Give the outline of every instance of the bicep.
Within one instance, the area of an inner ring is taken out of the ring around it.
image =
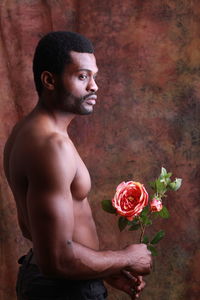
[[[67,241],[72,239],[74,223],[73,208],[73,202],[70,187],[74,174],[75,170],[72,157],[65,155],[66,153],[62,151],[51,151],[44,157],[41,156],[30,164],[29,173],[29,183],[27,195],[27,207],[29,219],[30,229],[32,237],[33,245],[39,264],[45,264],[45,262],[51,261],[61,250],[65,246]]]

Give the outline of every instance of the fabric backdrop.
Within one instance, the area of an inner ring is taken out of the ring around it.
[[[119,233],[116,223],[117,218],[102,211],[100,203],[102,199],[111,199],[117,184],[124,180],[136,180],[146,184],[159,174],[162,165],[179,177],[183,177],[183,186],[179,192],[170,194],[167,199],[167,206],[172,217],[168,220],[160,221],[149,230],[153,233],[160,228],[166,231],[166,237],[158,246],[159,254],[155,261],[152,274],[146,277],[147,286],[140,299],[145,300],[196,300],[200,298],[199,281],[199,267],[200,261],[199,238],[199,194],[200,172],[199,166],[200,118],[200,4],[198,0],[125,0],[121,1],[111,0],[93,1],[95,0],[0,0],[0,112],[1,116],[0,133],[1,158],[5,141],[13,125],[36,105],[37,97],[33,84],[32,67],[32,58],[35,46],[42,35],[53,30],[68,30],[80,32],[90,38],[95,46],[99,70],[98,82],[99,86],[98,99],[94,114],[90,116],[76,118],[71,127],[71,135],[91,173],[93,185],[89,198],[100,237],[102,249],[118,249],[138,240],[138,233],[125,232]],[[29,247],[29,243],[22,237],[17,224],[16,210],[13,198],[6,182],[1,159],[0,213],[0,279],[0,300],[15,300],[14,288],[17,269],[17,257],[25,253]],[[109,288],[110,293],[109,300],[130,299],[124,294]]]

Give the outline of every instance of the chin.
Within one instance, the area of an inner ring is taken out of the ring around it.
[[[79,112],[79,115],[89,115],[93,113],[93,109],[91,110],[86,110]]]
[[[88,107],[83,106],[85,107],[82,106],[80,109],[79,114],[82,115],[88,115],[93,113],[93,106],[88,106],[90,107],[86,106]]]

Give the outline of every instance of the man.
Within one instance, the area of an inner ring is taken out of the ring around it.
[[[151,255],[144,244],[131,245],[122,250],[116,251],[99,251],[99,243],[87,196],[90,189],[90,179],[88,171],[85,166],[67,133],[67,128],[73,118],[77,115],[86,115],[92,113],[97,98],[96,93],[98,89],[95,80],[98,71],[91,43],[84,37],[78,34],[70,32],[54,32],[48,34],[41,39],[36,49],[33,62],[34,80],[39,97],[39,101],[31,113],[15,126],[6,144],[5,151],[5,172],[16,201],[19,224],[24,237],[32,241],[33,249],[18,261],[22,264],[18,275],[17,290],[18,300],[49,300],[53,299],[66,300],[105,299],[107,294],[103,283],[103,279],[113,286],[128,293],[132,299],[137,298],[144,285],[141,275],[149,274],[151,266]]]

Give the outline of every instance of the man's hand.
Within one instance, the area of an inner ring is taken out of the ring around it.
[[[138,299],[141,292],[145,286],[146,285],[144,281],[143,280],[142,276],[134,276],[132,275],[127,271],[124,270],[119,274],[111,276],[105,280],[107,283],[113,287],[126,293],[130,296],[132,300]]]
[[[146,245],[144,244],[135,244],[127,247],[124,250],[128,257],[130,258],[129,267],[126,268],[126,270],[131,272],[132,275],[146,275],[150,273],[152,265],[152,261],[151,252],[148,250]]]

